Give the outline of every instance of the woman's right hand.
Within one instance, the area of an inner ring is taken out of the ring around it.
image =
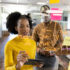
[[[17,62],[16,69],[19,70],[20,70],[20,69],[24,64],[24,63],[28,61],[28,54],[24,51],[20,51],[17,57]]]

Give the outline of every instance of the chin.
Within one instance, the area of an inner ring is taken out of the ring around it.
[[[28,35],[24,35],[22,36],[26,36]]]
[[[23,36],[28,36],[28,34],[23,34]]]

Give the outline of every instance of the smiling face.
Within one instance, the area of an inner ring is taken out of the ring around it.
[[[45,16],[44,17],[44,21],[45,23],[49,21],[50,19],[50,14],[48,13],[44,13],[47,15]]]
[[[45,15],[43,15],[43,20],[45,23],[49,21],[50,19],[50,13],[46,11],[50,10],[50,7],[47,5],[43,5],[41,8],[41,13]]]
[[[26,36],[29,35],[30,30],[29,21],[27,19],[21,18],[23,19],[19,19],[16,29],[18,31],[18,35]]]

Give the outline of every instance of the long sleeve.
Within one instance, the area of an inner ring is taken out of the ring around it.
[[[58,40],[55,46],[57,48],[58,48],[62,47],[63,40],[63,36],[62,29],[60,25],[61,24],[57,24],[56,29],[57,27],[58,39]]]
[[[38,30],[38,26],[36,26],[33,31],[32,35],[33,39],[37,42],[39,42]]]
[[[5,47],[4,51],[5,59],[4,61],[5,65],[5,70],[16,70],[16,69],[13,59],[13,52],[10,44],[8,43],[10,42],[8,42]]]

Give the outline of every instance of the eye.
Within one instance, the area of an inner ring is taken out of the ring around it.
[[[28,28],[31,26],[27,25]]]
[[[20,26],[20,28],[24,28],[24,26]]]

